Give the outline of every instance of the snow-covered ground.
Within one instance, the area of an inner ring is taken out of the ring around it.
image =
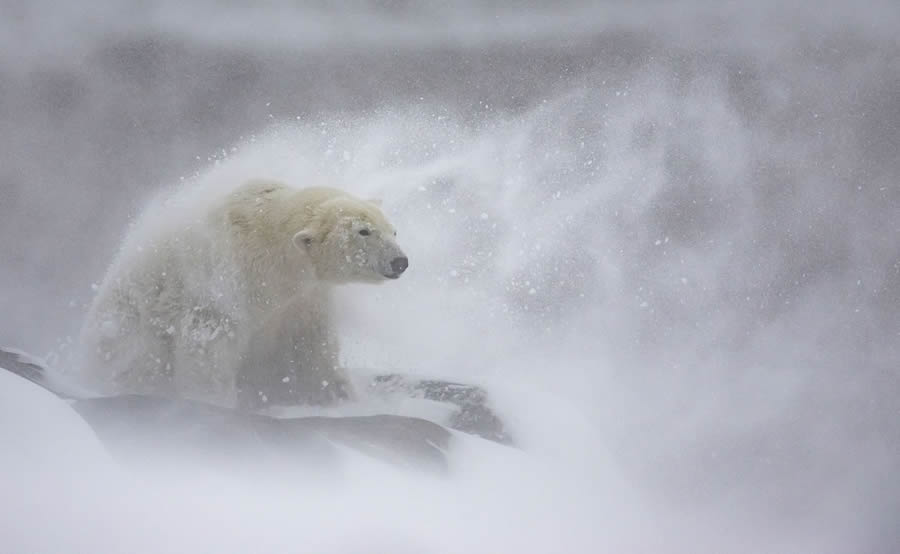
[[[900,134],[899,8],[894,2],[738,3],[585,3],[425,2],[305,7],[280,1],[249,9],[215,2],[98,2],[72,9],[49,2],[12,3],[0,23],[0,123],[0,185],[0,342],[50,357],[63,369],[86,304],[130,221],[163,188],[238,176],[337,181],[359,195],[381,197],[411,263],[403,279],[378,287],[348,286],[339,295],[345,363],[352,368],[399,369],[483,385],[518,442],[515,450],[458,434],[446,478],[399,470],[348,452],[329,476],[261,465],[236,471],[187,459],[160,466],[115,461],[64,401],[0,371],[0,549],[4,552],[870,552],[897,551],[900,487],[892,474],[900,460],[900,265]],[[384,406],[385,411],[427,414],[415,403]]]
[[[0,399],[4,455],[0,460],[3,544],[5,552],[244,552],[248,551],[347,552],[392,552],[591,551],[601,547],[615,550],[658,549],[661,537],[636,532],[650,522],[636,511],[635,496],[622,481],[596,482],[581,464],[569,465],[564,452],[550,460],[458,434],[453,443],[450,475],[438,476],[381,464],[346,451],[332,467],[307,470],[301,468],[243,465],[240,469],[185,460],[163,466],[154,462],[122,464],[112,458],[87,426],[65,402],[4,371],[0,375]],[[616,533],[603,533],[597,519],[615,523]],[[620,499],[615,502],[599,501],[607,494]],[[633,530],[623,536],[623,525]]]

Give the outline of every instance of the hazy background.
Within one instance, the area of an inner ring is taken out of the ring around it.
[[[893,2],[724,3],[432,2],[268,2],[249,9],[230,2],[2,2],[0,13],[0,342],[41,354],[64,352],[127,225],[154,192],[200,175],[278,177],[302,184],[321,174],[358,193],[382,197],[410,259],[410,272],[395,284],[345,289],[341,300],[347,364],[364,367],[395,367],[484,383],[528,454],[548,463],[546,475],[516,474],[525,489],[566,474],[549,502],[532,514],[552,531],[555,519],[578,531],[569,540],[591,552],[605,539],[657,550],[876,552],[900,548],[898,463],[900,454],[900,7]],[[490,534],[494,551],[529,529],[514,518]],[[358,508],[375,501],[367,490],[343,499]],[[477,487],[485,497],[462,497],[473,504],[511,488]],[[418,524],[423,549],[443,543]],[[418,507],[400,505],[397,518],[415,521]],[[522,539],[523,552],[544,544]],[[510,511],[523,503],[511,494]]]

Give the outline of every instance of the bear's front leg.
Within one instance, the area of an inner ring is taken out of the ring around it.
[[[268,317],[260,329],[254,333],[242,358],[237,383],[239,405],[246,409],[257,410],[274,405],[286,406],[305,405],[327,405],[351,398],[352,390],[349,381],[338,365],[339,348],[327,313],[305,301],[294,301]]]

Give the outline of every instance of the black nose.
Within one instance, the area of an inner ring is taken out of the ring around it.
[[[408,260],[406,256],[394,258],[391,262],[391,268],[394,274],[398,275],[404,272],[408,267]]]

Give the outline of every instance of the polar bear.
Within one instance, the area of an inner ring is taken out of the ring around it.
[[[341,369],[331,299],[334,285],[357,282],[376,283],[399,278],[408,267],[408,259],[396,242],[396,231],[375,203],[332,188],[295,189],[277,182],[251,181],[215,198],[192,204],[189,210],[160,208],[131,231],[100,286],[80,334],[82,373],[92,385],[108,392],[177,396],[229,406],[256,408],[269,404],[325,404],[351,395],[348,381]]]

